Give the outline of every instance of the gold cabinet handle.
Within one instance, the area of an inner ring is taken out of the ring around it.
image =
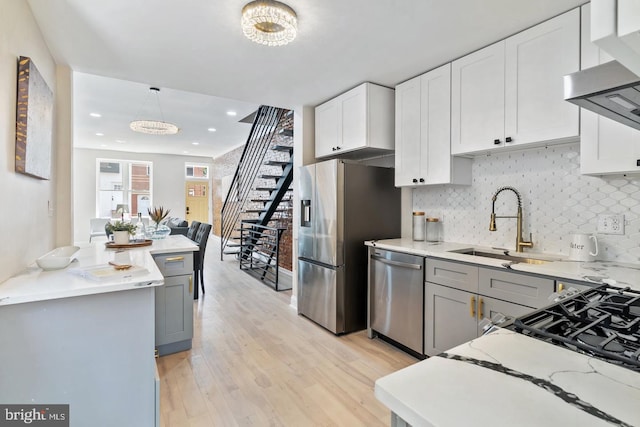
[[[190,275],[189,280],[189,293],[192,293],[193,291],[192,275],[191,277]]]
[[[558,287],[557,291],[560,292],[562,292],[564,289],[564,284],[562,283],[558,283]]]
[[[184,260],[184,256],[178,256],[174,257],[170,257],[165,259],[165,262],[171,262],[182,261]]]
[[[484,303],[483,298],[480,297],[479,300],[478,310],[479,312],[478,319],[482,319],[483,317],[483,305]]]
[[[470,315],[471,317],[475,317],[475,308],[476,300],[475,296],[471,296],[470,303]]]

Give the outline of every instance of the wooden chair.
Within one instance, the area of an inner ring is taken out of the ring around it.
[[[199,282],[203,295],[205,292],[203,274],[203,269],[206,246],[212,228],[211,224],[201,223],[195,235],[194,241],[199,247],[199,251],[194,254],[194,268],[195,278],[194,299],[198,299],[198,282]]]

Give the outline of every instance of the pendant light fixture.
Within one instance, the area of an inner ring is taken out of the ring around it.
[[[255,0],[245,5],[242,11],[242,18],[241,23],[243,31],[246,37],[257,43],[272,46],[279,46],[288,44],[295,39],[297,32],[297,17],[295,11],[285,4],[274,0]]]
[[[155,96],[161,120],[155,120],[147,119],[141,120],[137,119],[131,122],[130,125],[131,130],[141,133],[157,135],[172,135],[177,133],[179,129],[175,124],[169,123],[164,121],[164,118],[160,104],[159,95],[160,89],[156,87],[150,87],[150,91],[140,109],[137,116],[139,116],[140,112],[147,103],[149,96]]]

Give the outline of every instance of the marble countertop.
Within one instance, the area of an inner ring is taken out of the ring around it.
[[[640,373],[615,365],[504,329],[497,329],[493,332],[379,379],[375,384],[375,397],[412,426],[536,426],[640,426]]]
[[[102,242],[81,245],[72,262],[64,269],[48,271],[41,270],[35,263],[0,284],[0,306],[31,302],[135,289],[141,286],[161,286],[165,281],[154,261],[152,255],[167,253],[197,251],[198,247],[194,242],[182,235],[173,235],[161,240],[154,240],[151,246],[127,249],[107,249]],[[138,273],[128,274],[126,270],[114,277],[98,281],[83,277],[77,272],[96,266],[104,266],[111,262],[122,264],[130,264],[138,268]]]
[[[623,287],[627,286],[640,291],[640,264],[633,264],[608,261],[583,262],[569,261],[566,256],[540,253],[529,251],[520,254],[509,250],[509,255],[535,258],[550,261],[543,264],[512,263],[504,260],[452,252],[473,249],[501,254],[502,250],[469,244],[448,242],[434,243],[409,239],[388,239],[364,242],[366,245],[388,250],[403,252],[421,256],[438,258],[455,261],[471,263],[483,266],[508,269],[562,279],[591,283],[595,285],[601,284],[607,279],[616,281],[608,283]],[[504,266],[509,263],[509,267]]]

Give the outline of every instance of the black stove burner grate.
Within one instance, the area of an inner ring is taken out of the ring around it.
[[[516,319],[508,328],[520,333],[596,357],[640,372],[640,292],[625,288],[619,288],[606,285],[585,291],[575,296]]]

